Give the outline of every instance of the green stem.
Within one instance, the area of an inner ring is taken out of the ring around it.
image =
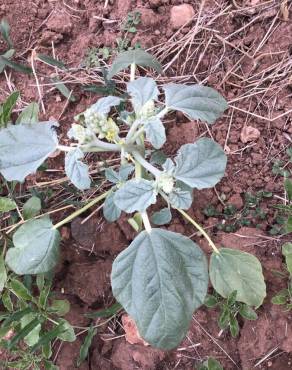
[[[102,149],[104,151],[120,151],[121,149],[120,145],[109,143],[104,142],[96,138],[93,141],[87,144],[81,145],[80,149],[81,148],[84,152],[90,151],[88,152],[97,151],[101,151],[98,149]]]
[[[83,207],[82,208],[77,210],[67,217],[58,223],[53,226],[54,229],[57,229],[67,223],[71,221],[75,218],[80,215],[87,210],[97,203],[104,199],[105,199],[109,192],[110,191],[108,191],[104,193],[95,198]]]
[[[156,177],[160,176],[162,172],[156,168],[144,159],[140,153],[136,151],[133,151],[132,154],[136,161],[141,165],[148,171],[154,175]]]
[[[132,63],[130,67],[130,81],[134,81],[135,80],[135,76],[136,64],[134,63]]]
[[[202,227],[198,224],[184,211],[180,209],[177,209],[177,211],[181,213],[183,216],[184,217],[205,237],[209,244],[212,248],[216,254],[220,254],[219,250],[218,249],[213,242],[209,236]]]

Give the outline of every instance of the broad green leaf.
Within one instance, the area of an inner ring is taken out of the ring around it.
[[[170,223],[172,216],[170,209],[166,207],[157,212],[154,213],[151,217],[151,222],[156,225],[164,225]]]
[[[193,144],[186,144],[181,147],[175,159],[176,165],[173,176],[177,179],[190,186],[191,187],[199,189],[214,187],[224,175],[227,161],[227,158],[221,146],[212,140],[207,138],[202,138]]]
[[[8,66],[16,71],[20,72],[21,73],[30,74],[32,73],[32,69],[31,68],[15,62],[6,57],[5,54],[4,55],[0,55],[0,65],[3,65]]]
[[[0,293],[1,293],[6,283],[7,279],[7,274],[5,265],[3,256],[1,254],[0,257]]]
[[[192,193],[188,191],[184,191],[179,189],[174,189],[168,196],[170,204],[175,208],[182,209],[189,209],[191,206],[193,200],[192,197]]]
[[[144,121],[144,128],[146,136],[147,141],[148,141],[152,144],[155,149],[158,149],[162,147],[166,140],[165,128],[160,119],[156,117],[154,117],[148,119]]]
[[[285,261],[287,266],[287,269],[292,276],[292,243],[288,243],[290,242],[286,243],[282,246],[282,253],[285,257]]]
[[[30,220],[20,227],[13,236],[13,242],[15,247],[9,249],[6,255],[6,262],[10,269],[17,274],[36,274],[48,272],[54,268],[58,260],[60,236],[58,230],[54,229],[51,220],[47,217],[35,220]]]
[[[120,311],[121,311],[122,307],[119,303],[114,303],[113,305],[108,308],[103,309],[95,312],[87,313],[84,315],[87,317],[95,319],[100,318],[105,318],[113,316]]]
[[[74,342],[76,340],[76,336],[73,328],[71,325],[67,320],[63,319],[58,319],[59,325],[60,323],[63,327],[63,329],[64,331],[56,336],[60,339],[64,341],[70,342]]]
[[[16,209],[17,205],[16,205],[15,201],[11,200],[10,198],[4,197],[0,197],[0,212],[8,212],[12,210]]]
[[[22,182],[27,175],[34,173],[37,169],[45,160],[48,156],[56,150],[58,142],[56,134],[52,127],[57,124],[53,122],[46,122],[30,125],[21,124],[13,126],[10,126],[0,131],[0,171],[7,181],[12,181],[14,180]]]
[[[25,220],[32,218],[40,214],[41,208],[41,202],[40,198],[36,197],[37,196],[33,196],[30,198],[24,203],[23,208],[23,216]]]
[[[37,103],[33,102],[28,105],[28,106],[24,108],[18,117],[16,121],[17,124],[23,123],[24,124],[30,124],[37,123],[38,121],[39,111],[39,107]]]
[[[225,306],[221,312],[220,311],[220,315],[218,319],[218,324],[220,328],[220,329],[224,330],[228,327],[230,320],[230,313],[231,313],[228,307]]]
[[[37,54],[37,58],[46,64],[57,67],[61,69],[66,69],[66,65],[63,62],[56,59],[50,56],[43,54]]]
[[[128,213],[133,213],[131,212],[137,211],[141,212],[146,210],[150,205],[156,203],[156,193],[153,186],[153,182],[148,180],[140,179],[133,179],[128,181],[120,188],[115,192],[114,198],[114,202],[118,208]]]
[[[52,354],[52,347],[51,342],[48,342],[42,346],[42,355],[47,359],[51,358]]]
[[[9,327],[13,322],[17,322],[18,323],[21,319],[23,317],[29,313],[33,311],[32,310],[30,307],[26,307],[25,309],[20,309],[22,310],[15,311],[11,314],[10,314],[8,318],[4,320],[5,321],[1,323],[1,327],[3,328],[5,327]]]
[[[165,103],[167,108],[171,110],[177,110],[182,112],[192,119],[199,120],[212,124],[228,107],[226,100],[222,96],[222,95],[212,88],[198,85],[187,86],[183,84],[175,84],[171,83],[163,87],[165,94]]]
[[[88,331],[87,335],[84,340],[83,344],[81,345],[80,350],[79,356],[77,360],[77,366],[80,367],[80,365],[84,362],[88,355],[89,349],[91,345],[93,338],[97,333],[97,329],[91,326]]]
[[[198,370],[224,370],[220,363],[215,359],[211,357],[209,357],[208,360],[204,361],[202,365],[200,366],[199,366]]]
[[[49,311],[54,313],[59,316],[63,316],[67,314],[70,310],[70,302],[66,299],[62,300],[53,300],[49,308]]]
[[[88,165],[81,161],[85,156],[80,148],[76,148],[66,153],[65,160],[65,171],[67,176],[74,185],[80,190],[85,190],[90,188],[91,181],[89,175],[89,170]]]
[[[55,88],[67,99],[71,102],[75,102],[76,101],[76,97],[73,95],[72,90],[71,90],[62,82],[56,77],[52,79],[52,82],[56,83],[54,84]]]
[[[226,303],[227,303],[227,306],[231,307],[235,304],[237,299],[236,300],[237,296],[237,291],[235,290],[228,295]]]
[[[135,112],[139,114],[143,107],[150,101],[156,100],[158,96],[159,92],[156,83],[152,78],[146,77],[140,77],[135,80],[128,83],[127,86],[127,91],[131,97],[133,105]]]
[[[117,106],[122,102],[122,99],[118,97],[114,96],[109,96],[101,98],[97,101],[97,102],[90,107],[91,112],[95,112],[103,116],[107,116],[107,115],[112,107]]]
[[[121,211],[116,205],[114,202],[114,198],[115,194],[112,192],[108,194],[103,205],[103,214],[105,218],[108,222],[113,222],[117,220],[120,216],[121,215]]]
[[[41,324],[39,324],[35,326],[24,339],[25,343],[29,346],[31,346],[35,345],[38,341],[41,328]],[[29,313],[22,318],[20,322],[21,322],[21,327],[22,329],[27,325],[33,321],[38,316],[34,313]]]
[[[2,107],[0,117],[0,126],[2,127],[6,127],[6,126],[10,121],[11,123],[11,114],[14,107],[19,97],[20,94],[17,90],[10,95],[2,105]]]
[[[0,25],[0,31],[2,36],[6,42],[9,46],[11,48],[13,48],[13,46],[12,42],[10,38],[10,27],[8,21],[6,19],[2,19]]]
[[[47,304],[49,295],[50,295],[51,287],[51,282],[48,282],[50,283],[45,284],[43,288],[40,292],[39,298],[38,302],[40,307],[43,307],[41,308],[45,309]]]
[[[9,49],[9,50],[5,52],[2,56],[6,59],[10,59],[14,55],[15,51],[14,49]],[[6,64],[4,60],[2,59],[0,59],[0,74],[2,73],[6,66]]]
[[[9,287],[12,292],[20,299],[27,301],[32,301],[33,299],[32,295],[23,283],[16,279],[11,279],[11,280],[9,283]]]
[[[43,362],[44,366],[44,369],[47,370],[59,370],[59,367],[53,364],[54,363],[48,360],[44,360]]]
[[[286,193],[287,191],[287,196],[290,201],[292,201],[292,181],[289,179],[285,179],[284,185],[285,187]]]
[[[133,64],[145,67],[149,67],[155,69],[158,73],[162,73],[162,68],[160,64],[152,55],[141,49],[133,49],[135,50],[130,50],[120,53],[114,61],[108,73],[107,78],[110,79],[118,73]]]
[[[208,283],[208,272],[207,261],[201,249],[190,239],[179,234],[161,229],[152,229],[149,233],[145,231],[141,232],[133,241],[127,249],[120,253],[114,262],[111,275],[113,293],[116,298],[123,306],[136,323],[140,334],[147,342],[156,347],[168,350],[177,346],[186,335],[193,313],[204,301],[206,295]]]
[[[250,320],[256,320],[258,317],[256,312],[249,306],[245,304],[241,304],[239,311],[239,314],[244,318]]]
[[[220,248],[220,253],[213,252],[210,262],[210,267],[209,269],[211,282],[215,290],[226,299],[233,291],[237,290],[237,301],[245,303],[251,306],[259,307],[262,303],[266,295],[266,287],[263,276],[261,264],[256,257],[248,253],[233,249],[225,248]]]

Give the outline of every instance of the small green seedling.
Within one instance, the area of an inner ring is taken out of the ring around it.
[[[287,288],[280,291],[272,298],[272,303],[278,305],[282,305],[285,310],[290,311],[292,308],[292,243],[285,243],[282,247],[282,253],[285,259],[285,271],[284,278],[288,278],[288,283]]]
[[[140,24],[141,20],[141,14],[139,11],[136,11],[128,13],[127,17],[122,27],[122,30],[131,33],[136,33],[137,31],[137,30],[136,26]]]
[[[58,339],[65,341],[73,342],[76,338],[73,327],[63,317],[70,309],[70,305],[68,301],[55,299],[51,292],[51,279],[44,279],[44,275],[38,275],[34,282],[29,275],[25,280],[25,284],[13,274],[7,274],[5,281],[5,285],[1,287],[1,304],[5,307],[6,311],[1,313],[0,346],[9,352],[13,358],[12,362],[8,360],[0,365],[3,365],[5,369],[15,368],[23,370],[36,369],[57,369],[49,359],[52,354],[52,341]],[[5,267],[2,260],[0,268],[2,283],[5,271]],[[28,348],[24,351],[23,348],[23,341]],[[32,294],[36,289],[39,294]],[[4,339],[8,335],[10,339]]]
[[[239,333],[239,326],[237,316],[239,315],[243,318],[249,320],[256,320],[257,316],[256,312],[248,305],[244,303],[236,301],[237,291],[233,291],[226,299],[223,298],[215,292],[213,295],[207,295],[204,304],[209,308],[213,308],[218,307],[220,312],[218,320],[218,324],[221,330],[229,329],[232,336],[237,337]]]
[[[208,358],[208,359],[204,361],[201,365],[198,366],[197,370],[224,370],[220,363],[215,359],[211,357]]]
[[[236,289],[236,300],[255,307],[260,306],[267,293],[260,262],[253,255],[229,248],[217,248],[201,226],[185,212],[192,206],[192,189],[203,189],[213,187],[224,176],[227,158],[222,148],[211,139],[202,137],[193,143],[182,145],[174,159],[169,157],[160,165],[151,163],[151,155],[166,143],[165,119],[172,111],[180,111],[192,120],[200,120],[212,125],[228,106],[225,100],[215,89],[201,85],[167,84],[160,88],[152,77],[135,78],[136,66],[150,67],[161,73],[162,69],[156,58],[140,49],[123,52],[118,55],[107,74],[108,80],[130,66],[130,81],[126,83],[126,93],[120,96],[108,96],[101,98],[84,112],[78,115],[67,136],[74,142],[68,147],[59,143],[55,129],[59,123],[52,121],[30,124],[10,125],[0,131],[0,171],[7,181],[22,181],[33,172],[57,149],[65,152],[65,169],[67,176],[80,191],[88,190],[92,184],[88,166],[84,161],[86,153],[111,152],[121,160],[119,169],[108,168],[104,174],[110,188],[85,206],[54,225],[48,216],[28,220],[16,230],[13,236],[13,247],[9,248],[5,256],[5,262],[13,272],[20,275],[45,273],[52,270],[58,262],[60,238],[59,228],[99,202],[103,201],[103,214],[108,222],[117,221],[122,212],[133,214],[139,213],[144,229],[140,231],[129,246],[114,260],[111,277],[112,290],[116,299],[135,321],[142,337],[153,346],[165,349],[175,348],[186,335],[194,311],[204,303],[210,278],[213,288],[226,299]],[[208,268],[207,258],[199,246],[186,236],[154,226],[171,220],[172,210],[178,212],[205,236],[213,250]],[[159,200],[164,201],[164,211],[150,217],[151,207]]]

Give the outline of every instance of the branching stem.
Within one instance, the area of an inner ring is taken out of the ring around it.
[[[162,172],[156,168],[147,161],[141,155],[138,151],[133,151],[132,154],[136,161],[138,161],[141,166],[142,164],[142,166],[156,177],[160,176]]]

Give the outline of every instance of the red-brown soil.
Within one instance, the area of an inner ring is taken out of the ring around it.
[[[154,53],[166,68],[165,74],[159,77],[159,83],[174,81],[193,83],[202,82],[219,90],[230,103],[229,111],[211,127],[197,122],[189,122],[182,114],[173,114],[167,122],[168,142],[163,150],[172,156],[181,144],[192,141],[201,136],[211,136],[224,147],[228,155],[228,165],[225,177],[214,190],[196,192],[190,214],[205,227],[218,245],[240,249],[255,254],[263,264],[269,294],[259,311],[257,321],[240,321],[240,336],[235,339],[225,332],[219,336],[218,312],[202,308],[195,314],[187,337],[178,349],[167,353],[139,344],[126,343],[120,316],[100,327],[91,347],[88,360],[81,365],[81,370],[171,370],[190,370],[196,368],[196,364],[210,356],[217,358],[227,370],[242,370],[261,369],[287,370],[292,368],[292,315],[271,304],[269,299],[286,284],[271,273],[273,269],[280,270],[282,265],[281,246],[286,238],[269,236],[268,232],[275,219],[275,210],[270,206],[280,201],[274,198],[262,201],[268,216],[260,223],[260,229],[244,227],[231,234],[216,231],[213,227],[219,220],[204,217],[203,210],[210,203],[220,212],[223,207],[221,197],[225,203],[231,202],[241,209],[245,192],[270,191],[275,195],[283,196],[283,179],[271,173],[273,160],[280,159],[287,163],[285,151],[291,143],[292,132],[291,115],[291,43],[292,27],[291,2],[251,0],[223,1],[206,0],[199,12],[200,1],[155,0],[148,1],[137,0],[63,0],[0,0],[0,15],[9,21],[18,62],[30,64],[32,50],[57,57],[70,67],[69,72],[59,72],[59,77],[73,89],[78,101],[69,104],[50,83],[50,78],[55,72],[54,68],[35,61],[44,108],[41,117],[44,121],[52,117],[59,120],[61,141],[67,142],[66,133],[75,116],[99,97],[81,90],[81,83],[99,83],[99,74],[81,67],[89,47],[114,47],[117,38],[121,36],[121,23],[130,11],[139,10],[143,16],[136,35],[129,35],[133,46],[137,41]],[[85,215],[89,217],[84,223],[84,215],[63,228],[62,259],[56,271],[55,290],[71,301],[72,310],[68,315],[69,322],[77,326],[88,325],[89,321],[83,316],[85,312],[108,307],[114,302],[110,287],[111,264],[116,255],[132,240],[135,234],[128,223],[125,214],[116,224],[110,225],[105,222],[100,211],[91,215],[92,210]],[[21,100],[16,108],[20,109],[27,103],[40,100],[35,77],[8,71],[0,76],[0,96],[2,101],[14,87],[21,92]],[[190,3],[196,12],[193,21],[181,30],[172,29],[169,19],[172,6],[182,3]],[[82,342],[82,336],[72,344],[63,343],[55,363],[63,370],[72,370]],[[44,172],[29,179],[28,185],[43,189],[39,183],[64,177],[62,155],[49,159],[49,169],[56,169],[60,172]],[[190,236],[209,254],[209,246],[176,212],[169,229]],[[242,140],[246,127],[253,127],[259,134]],[[52,215],[56,221],[70,213],[70,210]],[[63,187],[58,194],[59,201],[69,194]],[[97,156],[88,158],[94,171]],[[287,4],[288,18],[284,8],[280,3]],[[5,44],[1,40],[0,49],[5,50]]]

